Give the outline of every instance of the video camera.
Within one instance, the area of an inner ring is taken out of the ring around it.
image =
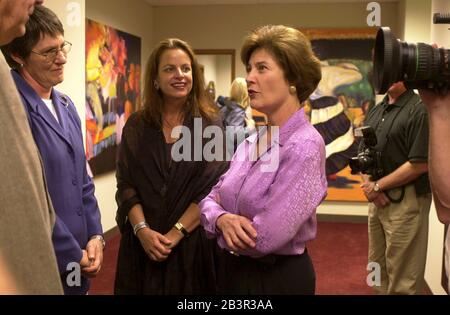
[[[415,44],[401,41],[393,37],[390,28],[386,27],[381,27],[378,31],[376,37],[374,51],[374,63],[373,80],[377,94],[384,94],[393,83],[403,81],[406,87],[412,89],[431,89],[438,93],[445,94],[450,88],[450,50],[442,48],[435,48],[430,45],[419,43]],[[450,24],[450,14],[443,14],[435,13],[433,19],[433,24]]]
[[[360,145],[360,149],[356,157],[352,157],[349,164],[351,169],[351,174],[356,174],[360,173],[367,174],[371,176],[371,180],[375,181],[383,177],[383,170],[381,162],[381,152],[374,149],[377,144],[377,138],[374,129],[370,126],[366,126],[355,129],[355,137],[362,137],[362,142]]]

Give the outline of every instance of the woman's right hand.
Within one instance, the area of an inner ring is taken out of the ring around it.
[[[151,260],[161,262],[167,259],[169,254],[171,253],[171,249],[168,247],[171,245],[171,241],[161,234],[149,228],[143,228],[137,232],[137,236],[140,241],[143,248],[146,253]]]
[[[257,233],[253,226],[251,221],[247,218],[243,216],[232,214],[227,213],[227,214],[222,215],[217,219],[216,224],[217,228],[221,230],[224,238],[229,248],[234,251],[244,250],[250,247],[252,248],[256,246],[255,240],[257,236]]]

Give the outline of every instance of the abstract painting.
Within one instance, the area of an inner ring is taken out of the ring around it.
[[[305,107],[311,122],[323,137],[326,145],[326,168],[328,183],[328,193],[327,200],[340,201],[366,201],[360,186],[361,181],[359,175],[352,175],[348,166],[350,158],[357,155],[358,141],[354,136],[354,128],[361,127],[368,109],[375,104],[375,92],[371,83],[372,61],[372,50],[376,33],[376,28],[366,28],[362,29],[299,29],[310,39],[314,52],[321,61],[322,69],[322,78],[316,90],[310,97]]]
[[[93,176],[115,170],[117,147],[121,139],[122,129],[128,117],[140,107],[141,43],[141,39],[135,36],[94,21],[86,19],[86,154]]]

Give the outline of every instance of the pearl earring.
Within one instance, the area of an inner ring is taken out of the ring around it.
[[[297,90],[295,86],[291,85],[289,88],[289,93],[292,94],[296,94]]]

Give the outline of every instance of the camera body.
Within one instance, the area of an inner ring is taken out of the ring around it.
[[[381,153],[374,148],[377,144],[377,140],[376,135],[374,129],[370,126],[365,126],[355,129],[355,137],[361,137],[362,142],[360,145],[360,149],[357,156],[351,158],[349,163],[351,170],[351,174],[356,174],[361,173],[366,174],[371,176],[371,180],[375,181],[381,178],[384,174],[381,162]]]

